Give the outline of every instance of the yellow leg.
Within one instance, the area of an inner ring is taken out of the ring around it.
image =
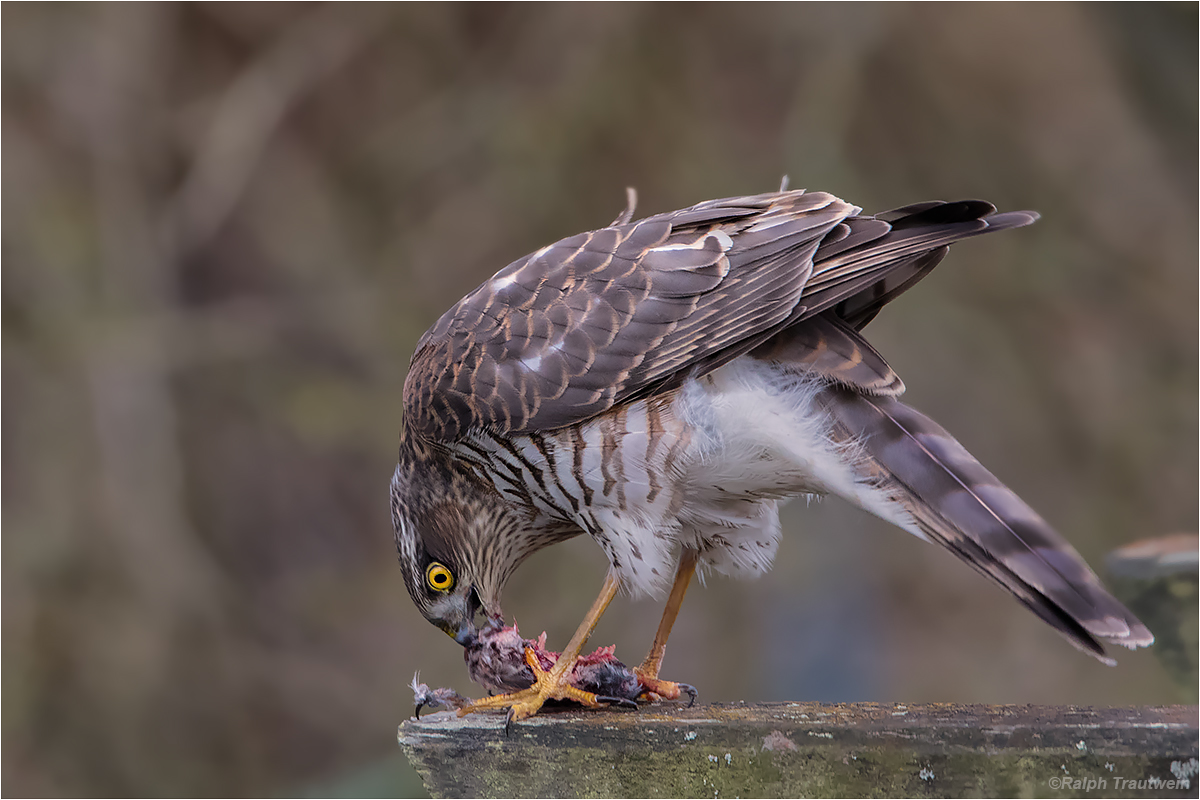
[[[687,692],[694,702],[696,689],[685,684],[679,684],[658,679],[667,641],[685,596],[698,559],[697,550],[685,549],[681,555],[674,582],[663,613],[652,647],[641,665],[635,669],[635,673],[648,692],[669,699],[677,699],[682,692]]]
[[[525,657],[535,676],[535,683],[529,689],[482,699],[458,711],[460,717],[477,710],[509,707],[509,721],[524,719],[535,715],[547,699],[571,699],[591,707],[598,707],[602,705],[594,694],[583,691],[569,684],[566,679],[602,615],[616,594],[620,582],[610,571],[599,595],[581,624],[554,665],[548,673],[542,670],[536,656],[530,648],[526,648]]]

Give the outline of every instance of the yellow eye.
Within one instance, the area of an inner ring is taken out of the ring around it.
[[[450,590],[454,584],[454,577],[448,568],[437,562],[430,564],[426,571],[426,577],[428,585],[435,591],[446,592]]]

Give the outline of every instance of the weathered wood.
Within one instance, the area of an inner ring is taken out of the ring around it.
[[[398,740],[434,797],[497,796],[669,797],[673,796],[856,797],[1052,796],[1057,797],[1195,797],[1197,793],[1197,708],[1193,706],[1102,708],[1047,706],[996,706],[776,703],[697,706],[693,710],[663,705],[626,712],[549,711],[515,725],[506,739],[503,714],[473,715],[460,719],[449,711],[407,721],[399,727]]]

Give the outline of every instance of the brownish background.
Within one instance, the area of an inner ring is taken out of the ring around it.
[[[253,5],[5,5],[3,12],[3,794],[220,795],[415,791],[394,744],[395,727],[411,710],[411,674],[470,692],[458,648],[417,615],[396,570],[385,496],[399,429],[403,372],[417,336],[453,301],[504,264],[552,240],[611,221],[635,184],[645,214],[774,187],[785,172],[796,187],[829,190],[874,211],[924,199],[977,197],[1045,214],[1036,227],[959,245],[933,277],[871,325],[872,339],[908,381],[910,401],[939,420],[1059,528],[1097,568],[1119,543],[1197,527],[1197,9],[1188,5]],[[952,557],[835,502],[791,506],[776,570],[755,583],[714,580],[688,598],[664,673],[699,685],[704,700],[794,699],[1123,704],[1177,700],[1152,653],[1120,654],[1116,670],[1097,665]],[[506,601],[527,632],[564,642],[603,579],[603,557],[592,543],[580,540],[538,555],[516,577]],[[660,606],[619,600],[602,623],[597,640],[635,662],[649,643]]]

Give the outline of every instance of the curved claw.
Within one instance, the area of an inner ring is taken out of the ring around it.
[[[596,695],[595,699],[599,702],[615,707],[628,708],[637,709],[638,705],[635,701],[627,698],[600,695]]]
[[[687,694],[689,698],[688,707],[692,707],[698,694],[697,689],[693,685],[677,682],[660,680],[656,677],[635,671],[642,687],[642,691],[638,699],[652,702],[659,699],[676,700],[680,698],[682,694]]]
[[[420,713],[421,709],[427,705],[424,701],[415,705],[414,713],[415,719],[419,721],[420,717]]]

